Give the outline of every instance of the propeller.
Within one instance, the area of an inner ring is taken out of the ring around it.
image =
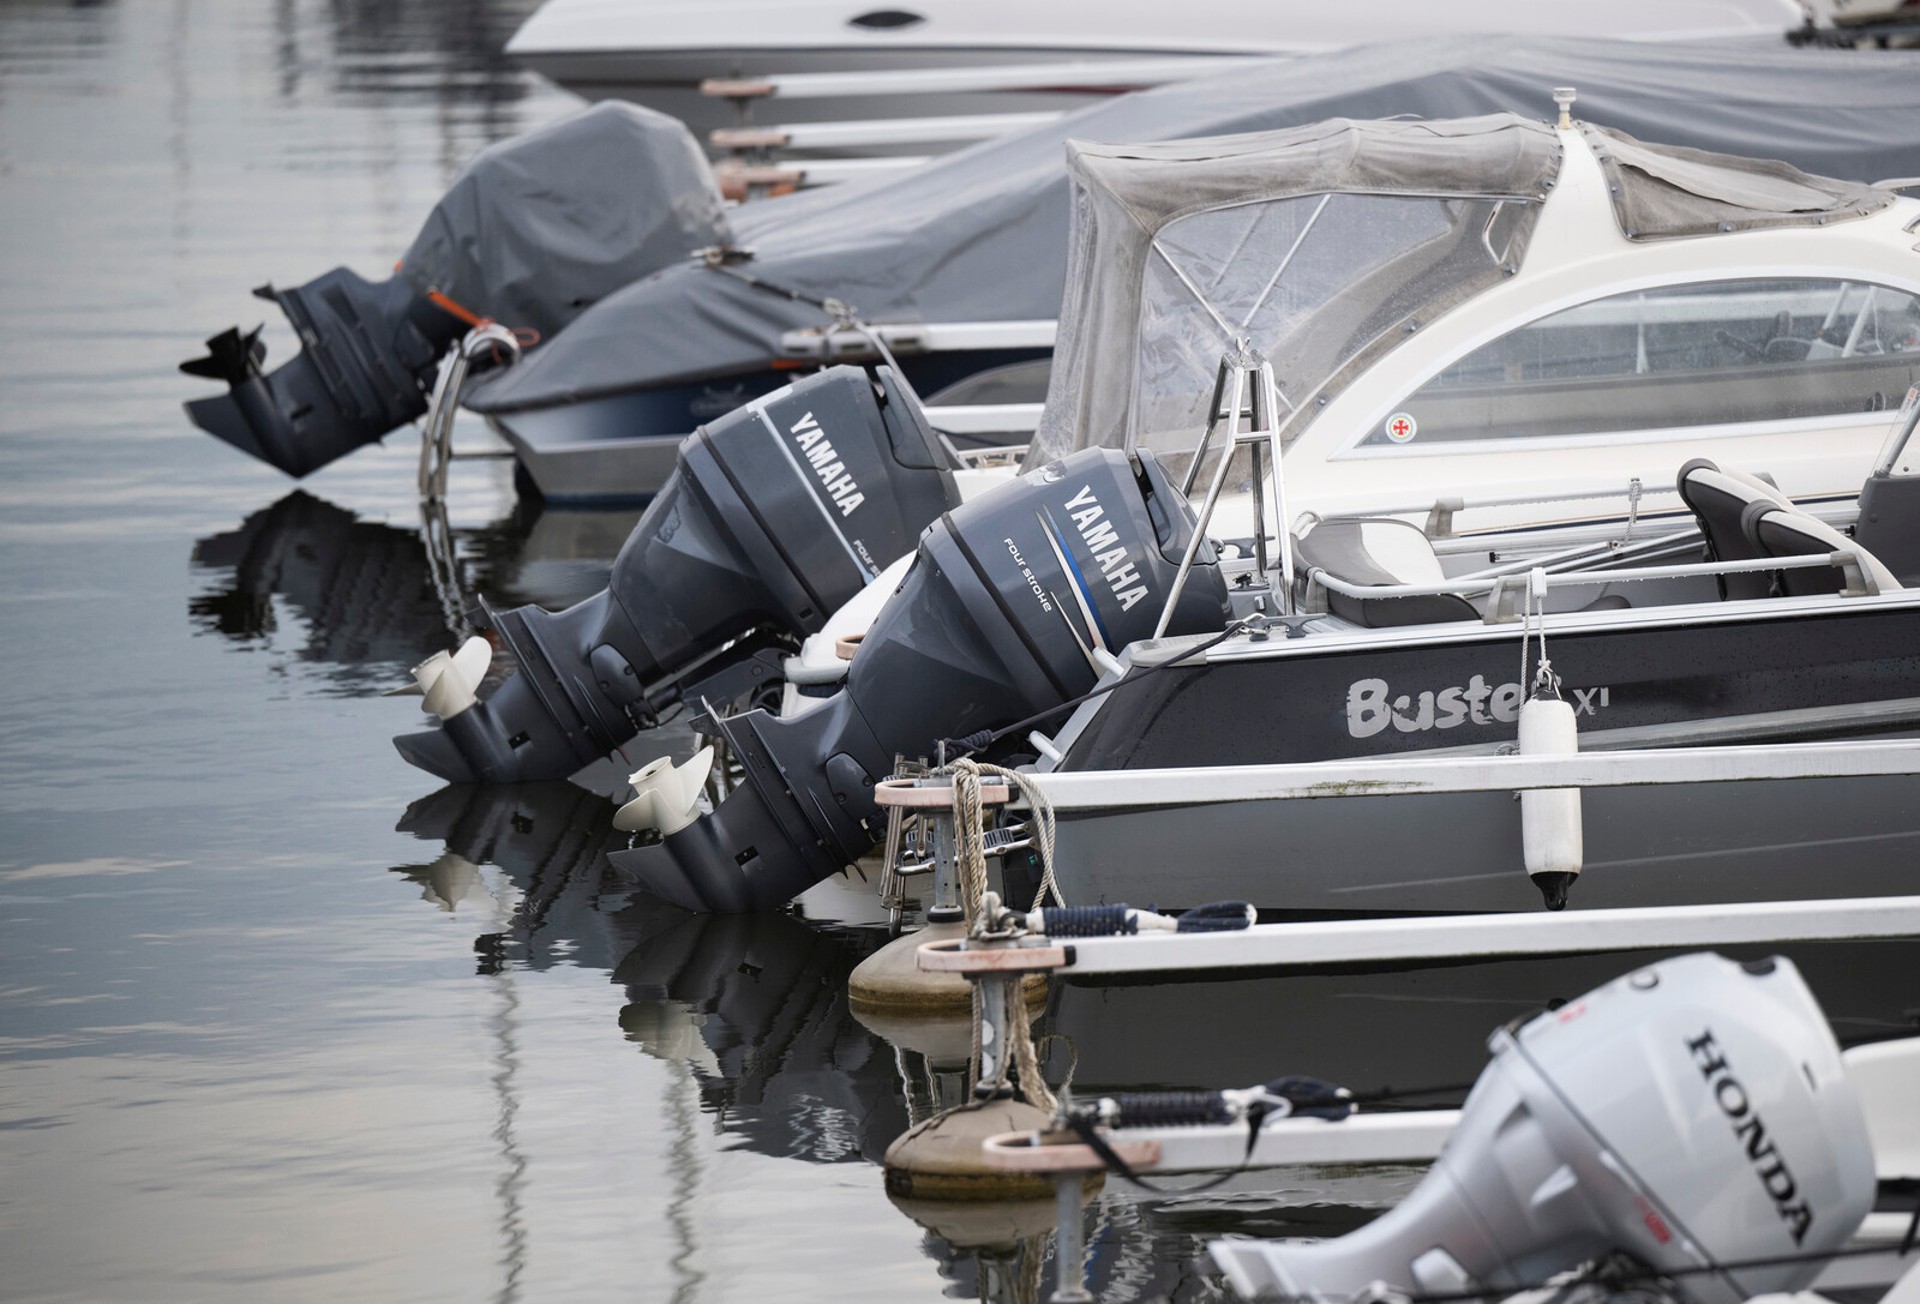
[[[468,638],[455,652],[439,651],[412,668],[414,685],[391,690],[389,695],[423,695],[424,710],[443,720],[456,716],[476,704],[478,687],[491,663],[492,646],[485,638],[477,635]]]
[[[668,757],[657,758],[629,776],[636,795],[616,812],[612,820],[614,828],[626,832],[640,832],[655,828],[664,835],[676,832],[692,823],[697,816],[697,802],[713,763],[713,747],[705,746],[685,763],[676,767]]]
[[[236,326],[206,340],[208,356],[183,362],[178,367],[184,373],[236,385],[260,375],[260,368],[266,356],[266,348],[260,337],[264,328],[262,324],[243,336]]]

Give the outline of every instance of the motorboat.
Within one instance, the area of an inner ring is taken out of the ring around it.
[[[961,447],[1026,440],[1040,415],[1065,279],[1070,187],[1064,170],[1065,140],[1147,141],[1282,128],[1335,117],[1448,116],[1497,108],[1542,113],[1551,84],[1579,86],[1582,114],[1640,138],[1780,160],[1858,182],[1920,174],[1920,110],[1910,92],[1920,59],[1896,52],[1867,62],[1841,51],[1479,38],[1354,50],[1303,61],[1262,63],[1213,78],[1115,98],[1079,114],[946,156],[902,176],[720,209],[710,176],[679,167],[698,152],[680,128],[603,104],[571,134],[509,143],[449,192],[391,282],[350,284],[335,274],[278,297],[301,324],[305,352],[263,376],[254,338],[229,331],[195,371],[228,382],[232,392],[189,405],[197,422],[292,474],[301,475],[423,413],[439,356],[467,324],[425,296],[428,289],[506,325],[543,331],[521,363],[471,378],[460,397],[510,443],[528,489],[559,505],[641,501],[660,490],[685,434],[821,365],[880,360],[874,336],[936,413],[932,423]],[[694,214],[692,224],[661,223],[654,243],[638,238],[643,212]],[[636,228],[595,232],[592,214],[619,213],[632,203]]]
[[[1920,378],[1920,265],[1909,266],[1920,205],[1870,187],[1820,181],[1778,165],[1671,150],[1569,120],[1559,128],[1500,115],[1446,123],[1329,124],[1266,137],[1081,152],[1075,279],[1034,471],[942,518],[857,648],[844,691],[786,722],[749,712],[714,726],[761,777],[703,816],[614,859],[670,899],[724,910],[771,904],[870,847],[880,814],[852,777],[973,737],[1040,754],[1043,780],[1086,771],[1087,810],[1062,805],[1062,868],[1080,900],[1245,897],[1259,904],[1319,909],[1519,908],[1533,899],[1524,874],[1479,871],[1514,859],[1515,821],[1483,820],[1441,860],[1430,828],[1399,819],[1362,822],[1369,836],[1401,840],[1375,858],[1381,894],[1357,903],[1351,855],[1320,845],[1325,891],[1267,867],[1293,809],[1250,801],[1225,832],[1193,784],[1175,784],[1187,809],[1120,812],[1109,798],[1142,772],[1408,754],[1455,741],[1465,720],[1491,749],[1509,742],[1525,684],[1488,659],[1520,653],[1514,575],[1541,569],[1541,621],[1563,669],[1589,656],[1578,688],[1624,748],[1706,741],[1803,741],[1898,726],[1915,571],[1895,497],[1909,484],[1884,445],[1899,400]],[[1097,444],[1115,439],[1157,477],[1186,456],[1183,490],[1210,464],[1212,489],[1173,574],[1134,567],[1169,535],[1132,534],[1083,467],[1093,449],[1052,457],[1064,430]],[[1747,543],[1736,510],[1703,516],[1701,453],[1758,479],[1797,539],[1824,538],[1855,570],[1796,574],[1784,599],[1752,579],[1776,546]],[[1100,686],[1053,738],[1020,736],[1048,708],[1038,684],[979,682],[1016,665],[958,649],[1057,638],[1066,627],[1081,669],[1052,671],[1062,707],[1097,670]],[[1775,894],[1799,873],[1793,838],[1741,813],[1753,800],[1734,785],[1713,836],[1670,820],[1666,837],[1723,849],[1724,874],[1777,847]],[[1686,875],[1608,873],[1591,893],[1728,892],[1708,869]],[[1898,807],[1911,776],[1834,783],[1853,798],[1820,809],[1856,822],[1870,793]],[[1167,607],[1155,634],[1199,620],[1188,639],[1128,645],[1114,596],[1137,628],[1140,602]],[[1229,468],[1260,451],[1286,479],[1223,498]],[[1242,420],[1231,458],[1181,455],[1196,430]],[[1183,885],[1166,881],[1176,847],[1232,845]],[[1648,820],[1608,819],[1599,826],[1652,865]],[[1366,582],[1414,587],[1397,609],[1351,592]],[[1295,694],[1321,673],[1343,677],[1322,711]],[[1776,387],[1767,412],[1724,402],[1729,383],[1744,395]],[[1292,184],[1256,172],[1261,152],[1288,158]],[[1814,299],[1760,308],[1750,296],[1813,289]],[[1856,393],[1813,400],[1828,375],[1853,377]],[[1724,685],[1699,669],[1725,643],[1731,669]],[[1734,573],[1698,569],[1703,537]],[[1817,250],[1857,243],[1844,273]],[[1112,687],[1149,664],[1154,687]],[[1322,803],[1329,838],[1352,816]],[[1503,534],[1458,532],[1472,512]],[[1670,483],[1687,508],[1651,507]],[[950,538],[971,569],[940,560]],[[1153,183],[1179,176],[1185,203]],[[1213,376],[1195,369],[1226,343]],[[890,675],[914,684],[906,709]],[[1857,519],[1858,542],[1831,532]],[[856,759],[830,778],[826,759]]]
[[[1251,1170],[1412,1162],[1432,1165],[1390,1212],[1345,1235],[1268,1240],[1236,1235],[1213,1241],[1210,1256],[1240,1298],[1346,1299],[1367,1291],[1521,1300],[1584,1287],[1608,1294],[1644,1288],[1692,1304],[1753,1299],[1815,1286],[1841,1298],[1900,1300],[1918,1282],[1907,1212],[1889,1210],[1920,1164],[1909,1105],[1920,1041],[1902,1036],[1842,1052],[1795,961],[1779,952],[1743,961],[1700,951],[1647,963],[1553,1009],[1523,1012],[1484,1039],[1490,1057],[1460,1109],[1371,1112],[1352,1089],[1296,1075],[1228,1091],[1074,1093],[1041,1129],[987,1137],[981,1149],[990,1172],[1053,1175],[1058,1189],[1058,1296],[1083,1288],[1081,1182],[1103,1172],[1156,1188],[1163,1174],[1218,1172],[1216,1182]],[[1138,951],[1152,950],[1147,938],[1113,940]]]
[[[1546,6],[1495,0],[1439,8],[1409,0],[1374,0],[1358,6],[1299,6],[1262,10],[1211,0],[1169,25],[1163,8],[1135,0],[1103,7],[1097,24],[1072,4],[1023,5],[1000,0],[871,5],[824,0],[642,3],[638,0],[547,0],[511,37],[506,53],[564,86],[589,97],[618,95],[680,117],[700,133],[736,126],[728,95],[701,92],[704,82],[794,73],[822,81],[805,96],[779,97],[770,107],[783,123],[1061,110],[1082,106],[1128,83],[1116,64],[1248,55],[1318,55],[1381,39],[1426,41],[1462,36],[1558,36],[1701,42],[1779,38],[1808,21],[1807,8],[1793,0],[1699,0]],[[956,71],[982,74],[1036,63],[1045,67],[1046,81],[1008,85],[985,75],[956,81]],[[945,78],[898,76],[932,70]],[[872,80],[872,74],[894,74],[893,84]],[[819,75],[842,74],[837,85]]]

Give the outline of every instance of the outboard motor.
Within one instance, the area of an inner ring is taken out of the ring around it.
[[[841,366],[798,381],[699,429],[682,443],[676,468],[623,545],[603,593],[556,614],[533,606],[485,614],[498,641],[512,653],[520,669],[485,700],[474,700],[485,659],[441,654],[415,670],[430,704],[447,703],[440,730],[395,738],[406,760],[447,780],[496,782],[564,778],[625,741],[675,701],[730,703],[760,684],[776,683],[787,644],[813,630],[913,543],[927,523],[958,503],[952,456],[890,370]],[[444,674],[463,677],[455,691],[436,691]]]
[[[682,122],[636,105],[606,101],[478,153],[431,211],[390,279],[374,284],[341,267],[289,291],[263,285],[254,295],[279,305],[300,341],[301,354],[268,374],[260,332],[231,329],[207,340],[208,356],[181,364],[182,372],[227,383],[231,392],[186,403],[196,426],[298,478],[426,413],[440,357],[483,314],[538,338],[552,335],[600,297],[706,247],[731,245],[731,227],[703,152]]]
[[[425,414],[441,355],[469,324],[423,296],[402,276],[374,284],[341,266],[291,291],[261,285],[253,294],[280,306],[302,343],[302,353],[269,374],[261,371],[266,352],[259,327],[244,335],[235,327],[207,340],[208,356],[180,364],[182,372],[228,383],[229,393],[186,402],[189,418],[202,429],[297,479]]]
[[[1191,509],[1152,456],[1098,448],[1078,451],[945,515],[923,538],[914,564],[861,643],[842,692],[802,716],[779,720],[757,710],[713,723],[746,776],[712,814],[611,859],[649,891],[688,908],[730,912],[776,907],[865,854],[885,825],[871,789],[901,755],[928,755],[938,740],[1007,725],[1062,704],[1093,686],[1100,672],[1093,651],[1113,652],[1151,635],[1194,526]],[[1226,587],[1210,549],[1201,550],[1167,630],[1173,635],[1220,629],[1229,617]]]
[[[1620,1251],[1670,1279],[1684,1297],[1702,1304],[1727,1304],[1804,1287],[1859,1227],[1876,1197],[1875,1161],[1863,1114],[1826,1021],[1793,964],[1781,958],[1742,964],[1711,954],[1696,954],[1646,966],[1518,1029],[1493,1034],[1493,1057],[1464,1104],[1459,1124],[1432,1170],[1405,1202],[1364,1228],[1330,1241],[1218,1241],[1209,1250],[1240,1296],[1342,1299],[1378,1283],[1414,1295],[1514,1291],[1586,1262]]]

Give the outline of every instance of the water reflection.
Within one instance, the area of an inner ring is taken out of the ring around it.
[[[702,1161],[691,1139],[699,1117],[747,1151],[810,1164],[880,1163],[887,1146],[919,1116],[960,1096],[958,1074],[865,1028],[849,1011],[845,986],[851,969],[886,939],[883,932],[775,913],[735,916],[694,915],[628,889],[604,855],[625,840],[611,825],[612,802],[569,783],[501,787],[451,785],[409,805],[398,829],[434,846],[432,858],[393,868],[432,907],[472,920],[477,975],[495,985],[563,965],[605,971],[625,996],[613,1034],[681,1070],[661,1123],[677,1131],[661,1179],[678,1195],[669,1203],[673,1240],[684,1249],[700,1241],[695,1214]],[[1222,1232],[1355,1224],[1350,1183],[1295,1180],[1288,1187],[1214,1193],[1198,1201],[1112,1187],[1090,1213],[1088,1274],[1101,1299],[1217,1299],[1220,1282],[1201,1266],[1205,1240]],[[1051,1284],[1051,1203],[950,1207],[899,1200],[899,1211],[924,1229],[923,1249],[955,1296],[1009,1304],[1040,1298]],[[500,1142],[510,1174],[522,1164],[511,1152],[517,1004],[503,1005],[495,1086],[502,1092]],[[1126,1034],[1095,1018],[1086,1029],[1095,1039]],[[515,1192],[503,1185],[500,1206],[508,1222]],[[1385,1187],[1397,1195],[1411,1180],[1402,1173]]]
[[[639,893],[628,893],[604,853],[626,841],[610,824],[614,806],[599,795],[567,783],[503,786],[451,785],[409,806],[397,828],[444,848],[430,862],[394,868],[437,908],[476,914],[483,925],[474,942],[482,975],[510,967],[537,971],[559,963],[604,970],[626,993],[619,1032],[654,1057],[694,1067],[701,1106],[743,1144],[761,1153],[816,1162],[873,1161],[908,1124],[894,1054],[851,1017],[845,995],[847,974],[883,938],[870,930],[845,929],[779,913],[733,916],[693,915]]]
[[[422,657],[446,646],[465,629],[465,615],[478,595],[495,604],[566,606],[602,589],[612,560],[637,518],[637,511],[545,511],[538,503],[516,504],[508,514],[484,526],[449,530],[430,519],[407,527],[365,518],[303,490],[296,490],[247,517],[238,527],[197,540],[190,564],[198,590],[187,603],[194,629],[245,644],[272,644],[289,616],[303,633],[297,657],[329,668],[339,686],[356,691],[395,683]]]

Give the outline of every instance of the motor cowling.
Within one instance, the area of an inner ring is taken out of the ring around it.
[[[1808,1285],[1822,1267],[1821,1256],[1844,1246],[1870,1210],[1876,1191],[1874,1158],[1863,1114],[1826,1021],[1793,964],[1781,958],[1743,964],[1707,953],[1649,965],[1490,1042],[1494,1058],[1468,1097],[1453,1137],[1419,1188],[1391,1212],[1356,1232],[1332,1241],[1216,1241],[1210,1252],[1241,1296],[1343,1299],[1378,1282],[1412,1294],[1515,1290],[1616,1250],[1671,1278],[1685,1296],[1702,1304],[1726,1304]]]
[[[534,607],[484,613],[496,637],[520,668],[488,698],[442,721],[442,729],[395,738],[406,760],[451,781],[512,781],[566,777],[621,744],[671,702],[707,697],[725,703],[777,678],[780,656],[770,651],[812,631],[914,542],[927,523],[958,502],[951,456],[890,370],[835,367],[775,391],[694,432],[681,446],[676,468],[615,557],[607,590],[557,614]]]
[[[800,717],[780,720],[756,710],[713,723],[746,776],[715,812],[652,844],[614,854],[613,861],[651,891],[688,908],[729,912],[776,907],[866,853],[884,824],[871,790],[899,755],[930,755],[937,741],[1005,726],[1064,703],[1093,686],[1100,672],[1094,650],[1114,652],[1152,634],[1194,526],[1190,508],[1151,455],[1088,448],[945,514],[923,537],[913,565],[862,641],[842,691]],[[1228,618],[1226,587],[1210,549],[1202,548],[1170,621],[1170,634],[1218,630]]]

